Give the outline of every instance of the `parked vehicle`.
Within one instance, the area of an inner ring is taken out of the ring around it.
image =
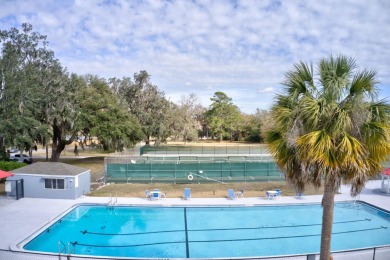
[[[10,156],[10,160],[13,161],[17,162],[21,162],[25,163],[30,164],[32,163],[32,159],[31,157],[24,154],[11,154]]]
[[[10,148],[9,151],[10,154],[16,153],[20,153],[19,152],[18,148]]]

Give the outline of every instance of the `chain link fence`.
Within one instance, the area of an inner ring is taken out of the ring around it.
[[[231,145],[221,146],[223,145],[215,146],[208,146],[210,145],[200,146],[144,146],[140,147],[140,155],[256,155],[269,154],[266,145],[257,145]]]
[[[284,180],[284,173],[277,167],[274,159],[264,144],[255,144],[253,145],[202,145],[198,146],[182,145],[170,146],[166,145],[158,146],[139,146],[105,159],[105,174],[104,181],[116,183],[151,183],[155,182],[178,183],[200,183],[217,181],[218,182],[249,182],[253,181],[262,182],[279,181]],[[187,178],[192,172],[196,177],[190,180]],[[390,167],[390,161],[384,164],[384,167]],[[376,179],[380,179],[379,173]]]
[[[163,156],[153,157],[144,156],[140,157],[105,157],[105,182],[124,183],[145,182],[149,183],[158,182],[189,183],[200,183],[217,181],[226,183],[230,182],[273,181],[279,181],[284,180],[284,174],[270,157],[264,156],[220,156],[216,157],[212,156]]]

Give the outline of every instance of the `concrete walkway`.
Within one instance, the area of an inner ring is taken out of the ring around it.
[[[24,198],[17,201],[6,199],[6,203],[2,203],[2,199],[0,199],[0,220],[2,224],[0,231],[0,249],[16,249],[16,245],[22,241],[42,227],[51,223],[60,215],[69,210],[72,206],[83,203],[90,203],[107,204],[110,198],[104,197],[83,197],[76,200],[44,199],[38,199]],[[276,204],[317,203],[321,202],[322,195],[304,196],[300,198],[283,196],[277,199],[266,199],[263,194],[259,194],[259,197],[245,198],[241,198],[233,200],[229,200],[225,198],[192,198],[189,200],[183,200],[179,198],[169,198],[152,201],[142,198],[117,198],[117,205],[154,205],[175,206],[226,205],[224,206],[241,205],[247,206]],[[380,181],[371,181],[357,198],[352,198],[349,194],[349,187],[345,186],[341,186],[341,194],[336,195],[335,201],[361,200],[390,211],[390,197],[376,191],[380,186]]]

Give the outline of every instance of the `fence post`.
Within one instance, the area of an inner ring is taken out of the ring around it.
[[[19,185],[18,184],[19,180],[16,180],[15,185],[16,183],[15,187],[16,185],[16,200],[19,200]]]
[[[374,247],[373,260],[375,260],[376,251],[376,247]]]
[[[126,182],[128,182],[128,177],[129,165],[129,161],[126,161],[126,173],[125,174]]]
[[[22,189],[21,194],[22,192],[21,197],[24,198],[24,179],[21,179],[21,187]]]
[[[225,162],[220,162],[220,173],[221,179],[223,182],[223,176],[224,166]]]
[[[271,166],[271,164],[272,163],[268,162],[268,169],[267,173],[268,177],[268,182],[270,182],[270,174],[271,168],[270,170]]]
[[[150,178],[150,183],[152,183],[152,163],[150,163],[150,170],[149,174]]]
[[[244,171],[245,181],[246,183],[247,171],[247,161],[245,157],[244,167]]]
[[[176,184],[176,178],[177,178],[176,174],[177,166],[176,168],[177,163],[175,164],[174,165],[174,184]]]

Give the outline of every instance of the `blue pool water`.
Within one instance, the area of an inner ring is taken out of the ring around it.
[[[27,250],[58,253],[58,241],[66,245],[70,242],[71,250],[80,255],[159,258],[206,258],[268,256],[319,253],[322,211],[321,205],[316,204],[302,205],[231,207],[133,207],[78,206],[33,239],[23,247]],[[337,251],[386,245],[390,245],[390,214],[363,203],[336,203],[335,208],[332,241],[332,251]]]

